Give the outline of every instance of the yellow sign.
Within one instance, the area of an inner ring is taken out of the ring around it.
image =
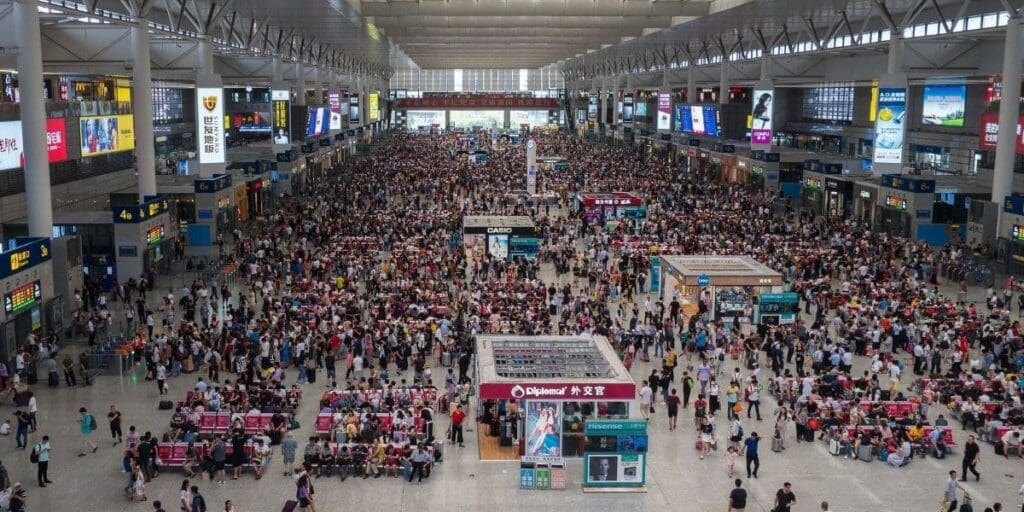
[[[115,90],[115,97],[116,101],[130,103],[132,96],[131,88],[118,85]]]
[[[10,258],[10,266],[11,272],[15,272],[25,267],[29,262],[31,254],[29,250],[24,250],[13,253]]]
[[[869,122],[876,122],[876,113],[878,109],[878,105],[879,89],[876,81],[871,88],[870,100],[869,117]]]
[[[370,93],[369,96],[368,101],[369,117],[370,121],[374,121],[378,119],[379,115],[378,108],[379,101],[379,97],[377,93]]]
[[[84,117],[80,119],[80,144],[82,157],[88,157],[115,152],[133,150],[135,146],[133,119],[132,115]]]

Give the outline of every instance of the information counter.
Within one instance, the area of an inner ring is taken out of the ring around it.
[[[662,255],[660,259],[660,287],[663,303],[670,304],[674,298],[680,303],[684,316],[690,317],[708,311],[711,319],[730,325],[738,320],[742,325],[753,322],[756,298],[763,293],[782,293],[783,283],[781,274],[747,256],[718,256]]]

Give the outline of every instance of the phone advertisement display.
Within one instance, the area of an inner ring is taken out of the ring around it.
[[[962,128],[964,126],[966,98],[966,85],[925,85],[923,94],[922,121],[924,125]]]
[[[290,92],[287,90],[272,90],[272,116],[273,144],[278,145],[286,145],[290,144],[290,127],[289,123],[290,119]]]
[[[657,130],[671,131],[671,118],[672,114],[671,109],[672,105],[670,93],[658,93],[658,107]]]
[[[370,121],[374,121],[378,120],[379,116],[379,97],[377,93],[370,93],[368,97],[368,113]]]
[[[527,433],[526,444],[526,456],[544,456],[557,457],[561,456],[561,437],[560,432],[561,424],[559,403],[555,402],[533,401],[527,401],[526,422]]]
[[[902,160],[905,130],[904,119],[906,111],[906,88],[879,88],[878,111],[876,117],[876,129],[874,145],[874,163],[883,163],[900,164]]]
[[[223,92],[222,88],[201,88],[196,88],[197,102],[197,115],[199,160],[201,164],[217,164],[225,162],[225,152]]]
[[[755,89],[753,96],[754,100],[752,114],[751,139],[751,144],[764,145],[770,145],[772,141],[773,120],[773,102],[774,94],[773,90],[761,90]]]
[[[100,116],[80,118],[81,153],[84,158],[121,151],[133,150],[135,146],[133,115],[118,115],[116,116]],[[218,125],[222,121],[218,117]]]

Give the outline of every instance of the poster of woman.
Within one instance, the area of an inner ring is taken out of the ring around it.
[[[529,401],[527,405],[526,426],[528,430],[526,450],[526,455],[533,456],[561,456],[560,435],[561,422],[558,412],[559,408],[556,402],[541,402]]]

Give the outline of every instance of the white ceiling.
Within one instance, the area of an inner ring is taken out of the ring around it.
[[[708,14],[711,4],[709,0],[422,0],[416,1],[362,0],[358,7],[362,15],[395,43],[421,68],[531,68],[537,68],[583,53],[672,26]]]

